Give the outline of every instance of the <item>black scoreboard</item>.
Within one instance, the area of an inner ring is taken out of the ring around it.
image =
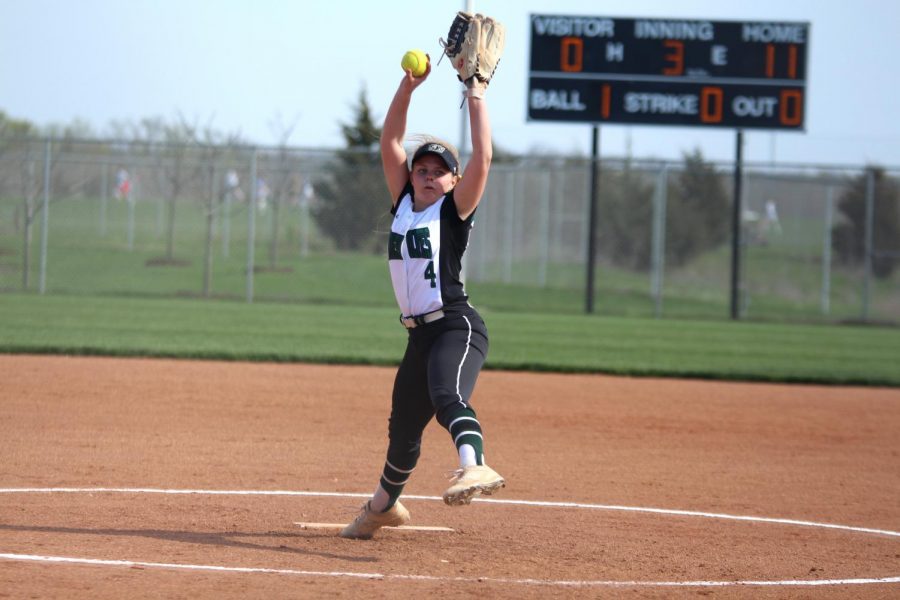
[[[528,105],[529,120],[605,123],[804,130],[809,22],[763,22],[587,17],[564,15],[532,15]]]

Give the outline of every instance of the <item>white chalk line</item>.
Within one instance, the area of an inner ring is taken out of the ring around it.
[[[885,584],[900,583],[900,577],[809,580],[762,581],[756,580],[724,581],[634,581],[578,580],[553,580],[475,577],[458,577],[331,571],[321,571],[211,565],[201,565],[120,560],[108,560],[70,557],[0,553],[0,560],[27,562],[41,562],[65,564],[112,566],[135,568],[223,572],[257,574],[266,574],[388,580],[472,583],[493,583],[511,585],[532,585],[558,587],[719,587],[742,586],[824,586]]]
[[[820,586],[891,584],[900,583],[900,577],[862,578],[810,580],[668,581],[558,580],[475,577],[457,577],[285,569],[168,563],[0,553],[0,560],[149,568],[225,572],[391,580],[449,582],[471,583],[484,582],[512,585],[531,585],[565,587],[651,587]],[[620,511],[745,521],[842,530],[860,533],[900,537],[900,532],[809,521],[694,511],[584,503],[495,499],[478,498],[477,502],[511,505]],[[370,494],[352,493],[278,490],[199,490],[195,489],[50,487],[52,488],[0,488],[0,493],[96,493],[202,495],[335,497],[368,498]],[[408,500],[442,501],[440,496],[403,496]]]
[[[498,504],[554,508],[566,508],[630,512],[766,523],[838,530],[868,534],[900,537],[900,532],[896,531],[801,520],[673,509],[567,502],[482,498],[476,498],[474,502]],[[359,493],[276,490],[223,490],[97,487],[93,488],[71,487],[51,487],[47,488],[0,488],[0,494],[33,493],[89,493],[154,494],[189,495],[280,496],[370,498],[371,494]],[[443,501],[440,496],[404,495],[404,500]]]

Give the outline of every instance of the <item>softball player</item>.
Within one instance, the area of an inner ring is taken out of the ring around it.
[[[409,167],[403,144],[409,105],[413,91],[426,80],[432,69],[430,63],[421,78],[406,72],[386,115],[381,140],[383,170],[393,201],[391,212],[393,217],[388,250],[389,267],[396,298],[401,311],[401,322],[408,330],[408,344],[394,383],[387,455],[380,481],[372,498],[364,505],[358,517],[339,534],[345,538],[369,539],[381,527],[402,525],[410,521],[409,512],[398,500],[419,459],[422,433],[433,416],[449,432],[458,453],[460,467],[442,498],[449,505],[469,504],[474,496],[493,493],[505,485],[504,479],[484,462],[482,429],[469,400],[488,351],[487,330],[480,316],[470,305],[460,277],[462,257],[468,242],[474,213],[484,191],[492,157],[491,134],[484,94],[486,84],[476,83],[466,91],[471,123],[472,155],[461,178],[458,154],[449,144],[429,137],[415,150]]]

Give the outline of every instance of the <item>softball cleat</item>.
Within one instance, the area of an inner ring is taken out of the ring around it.
[[[491,495],[501,488],[505,487],[505,479],[487,465],[477,465],[463,468],[455,471],[450,486],[443,495],[443,499],[446,504],[451,506],[466,505],[470,504],[473,498],[479,495]]]
[[[368,500],[361,510],[357,518],[342,530],[339,536],[344,538],[370,540],[376,531],[383,527],[395,527],[407,524],[410,520],[410,513],[398,500],[387,512],[375,512],[371,510],[370,504]]]

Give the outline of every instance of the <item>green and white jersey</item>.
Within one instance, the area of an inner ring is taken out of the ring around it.
[[[413,211],[413,187],[408,183],[403,190],[397,203],[392,209],[393,218],[388,249],[389,266],[396,300],[404,317],[423,315],[455,304],[466,303],[468,298],[460,278],[462,258],[467,246],[474,214],[465,220],[459,218],[452,190],[429,207],[419,212]]]

